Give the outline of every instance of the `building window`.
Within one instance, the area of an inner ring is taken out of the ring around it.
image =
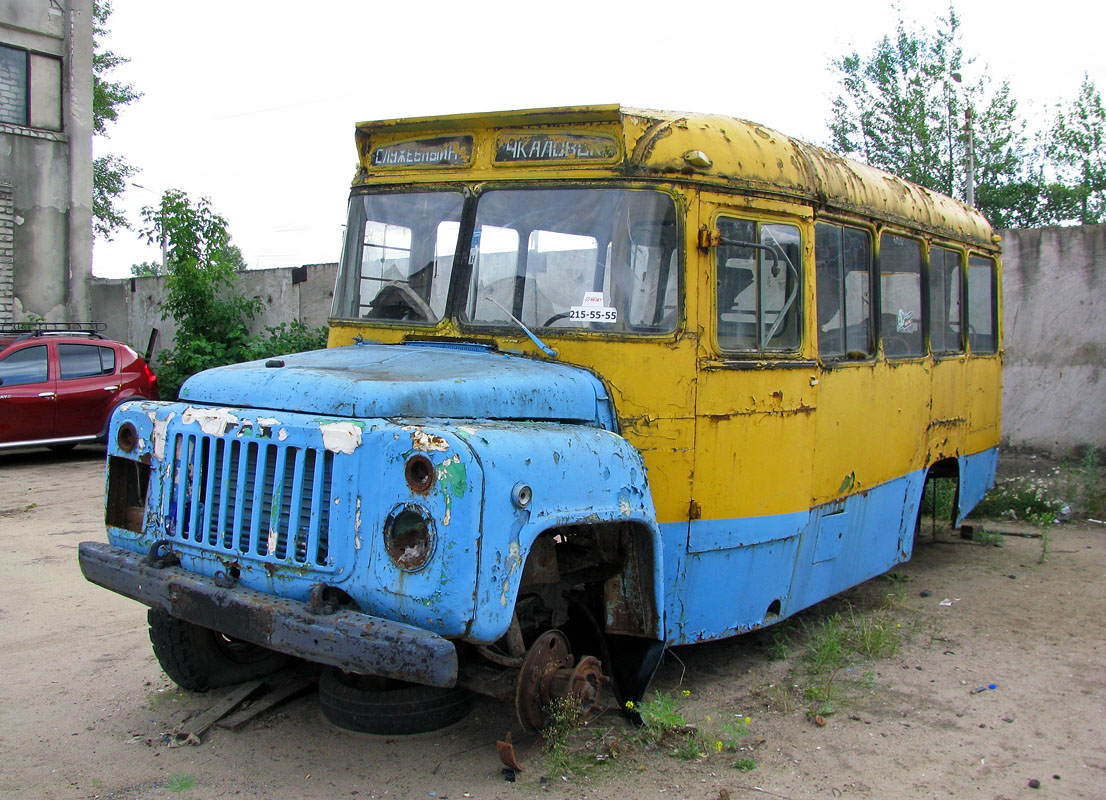
[[[59,58],[0,45],[0,122],[16,125],[57,131],[61,131],[62,85],[62,62]]]
[[[28,52],[0,45],[0,122],[18,125],[27,125],[29,120],[28,88],[29,84],[29,63]]]

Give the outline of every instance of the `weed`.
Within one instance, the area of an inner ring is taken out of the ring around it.
[[[196,777],[182,773],[172,773],[169,777],[166,783],[166,789],[173,793],[182,793],[195,787],[196,783]]]
[[[740,771],[752,771],[757,767],[755,759],[751,758],[739,758],[731,765],[731,767]]]
[[[904,603],[906,596],[905,586],[898,582],[890,591],[885,593],[882,603],[882,608],[888,610],[900,607]]]
[[[789,657],[792,644],[791,640],[788,634],[788,630],[781,625],[776,627],[773,631],[770,655],[771,660],[785,660]]]
[[[692,729],[677,738],[674,752],[677,757],[685,761],[698,761],[703,759],[709,754],[702,736],[698,730]]]
[[[666,731],[685,727],[687,723],[677,709],[678,702],[675,696],[665,693],[655,692],[651,700],[644,700],[631,708],[637,710],[642,720],[644,728],[652,732],[660,738]]]
[[[723,748],[731,750],[737,750],[742,740],[750,736],[749,725],[751,722],[751,717],[735,717],[735,719],[727,722],[721,726],[721,731],[719,735],[719,743]]]
[[[572,732],[580,724],[579,700],[575,696],[568,695],[553,700],[546,709],[548,721],[542,732],[551,765],[555,772],[563,774],[571,771],[570,759],[569,738]]]
[[[785,714],[789,714],[795,710],[797,704],[794,696],[791,690],[787,687],[770,684],[765,691],[768,707]]]
[[[850,614],[851,618],[848,634],[848,641],[854,651],[867,658],[889,658],[894,656],[899,647],[901,626],[884,614],[858,617],[854,614]]]
[[[836,613],[807,628],[808,637],[804,647],[804,658],[811,674],[820,674],[828,670],[835,671],[842,666],[846,658],[847,635],[840,613]]]
[[[1016,477],[999,483],[989,491],[972,512],[972,517],[1009,518],[1017,520],[1031,520],[1035,517],[1044,514],[1051,514],[1055,519],[1064,505],[1063,501],[1052,494],[1051,490],[1041,478]]]
[[[936,520],[951,520],[957,489],[957,481],[953,478],[942,478],[930,477],[926,482],[924,487],[921,507],[924,513]]]
[[[972,540],[985,546],[1001,547],[1003,544],[1003,539],[1002,535],[996,532],[987,530],[982,525],[973,530],[972,536]]]

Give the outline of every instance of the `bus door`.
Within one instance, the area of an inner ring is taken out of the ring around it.
[[[930,349],[934,359],[932,378],[932,405],[928,431],[930,464],[962,454],[969,426],[966,398],[966,362],[963,323],[963,286],[965,281],[964,256],[959,250],[934,245],[929,248],[928,271],[928,312]]]
[[[704,194],[700,200],[700,231],[706,226],[711,246],[699,248],[699,314],[701,332],[697,374],[695,460],[682,617],[676,621],[686,641],[722,637],[769,622],[786,613],[796,554],[809,517],[814,421],[817,398],[816,364],[807,354],[810,344],[804,341],[808,251],[800,219],[734,206],[729,198]]]

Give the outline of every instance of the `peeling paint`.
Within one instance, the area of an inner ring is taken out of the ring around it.
[[[632,508],[627,498],[624,494],[620,494],[619,499],[619,509],[621,514],[625,517],[629,517],[632,512]]]
[[[322,435],[324,448],[333,453],[340,453],[351,454],[362,444],[362,426],[355,422],[331,422],[318,425]]]
[[[361,497],[359,494],[356,499],[354,526],[355,534],[360,532],[362,523],[361,508]]]
[[[288,438],[289,434],[286,428],[281,428],[278,434],[278,440],[283,442]]]
[[[522,564],[521,551],[519,544],[517,540],[512,540],[509,544],[507,556],[508,564],[508,569],[506,578],[502,581],[500,603],[505,609],[509,602],[509,592],[514,574]]]
[[[442,437],[434,434],[424,432],[421,428],[415,427],[405,427],[404,430],[410,432],[413,446],[415,450],[426,452],[448,452],[450,448],[448,441]]]
[[[165,446],[168,426],[175,417],[177,412],[172,412],[164,419],[157,419],[155,411],[150,411],[147,415],[153,424],[153,430],[151,436],[155,458],[164,459],[165,453]]]
[[[239,424],[240,420],[229,408],[198,408],[190,406],[181,414],[181,423],[186,424],[198,424],[204,433],[211,436],[223,436]]]

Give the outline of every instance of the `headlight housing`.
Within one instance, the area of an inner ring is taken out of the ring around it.
[[[383,534],[385,549],[392,563],[401,570],[408,572],[416,572],[424,568],[433,555],[436,543],[436,536],[434,522],[429,512],[419,504],[403,504],[395,507],[389,514],[385,522]]]

